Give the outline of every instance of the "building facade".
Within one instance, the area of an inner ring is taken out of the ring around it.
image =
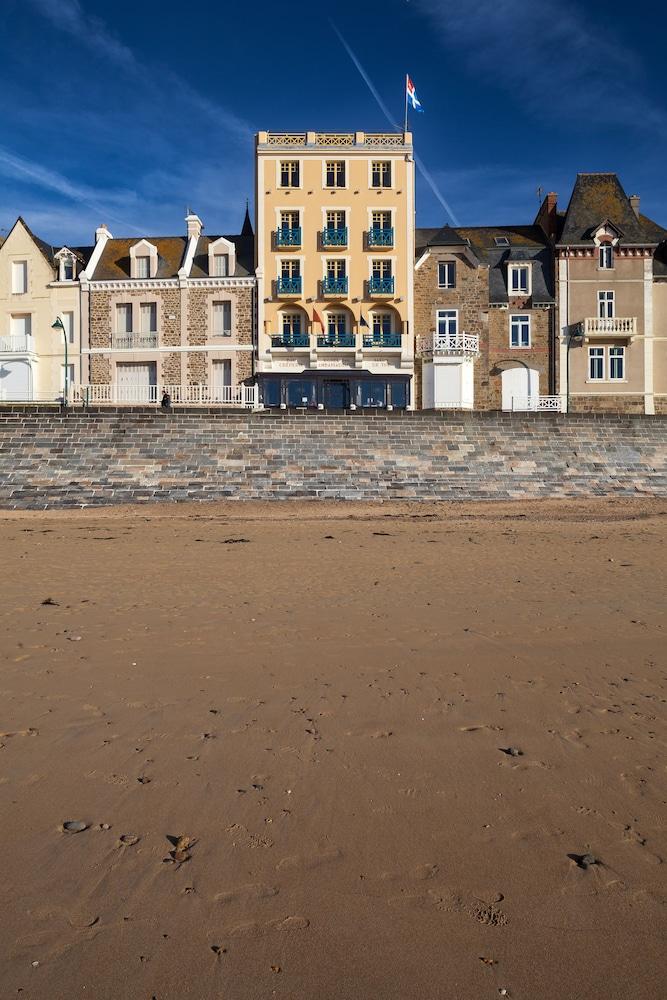
[[[539,218],[555,242],[558,289],[559,321],[558,367],[562,409],[646,413],[667,412],[667,230],[640,213],[640,198],[627,196],[616,174],[579,174],[566,213],[558,213],[556,195],[549,196]]]
[[[526,410],[555,408],[553,353],[555,339],[553,254],[548,237],[539,226],[417,229],[415,275],[415,323],[417,343],[416,366],[422,409],[483,409]]]
[[[257,378],[264,406],[407,408],[414,406],[413,262],[414,258],[414,165],[411,133],[258,133],[256,143]]]
[[[54,247],[34,235],[20,216],[0,247],[0,400],[53,401],[63,398],[66,390],[68,397],[81,376],[80,276],[92,251],[90,247]],[[59,317],[64,329],[53,329],[53,324]],[[65,365],[65,336],[67,340],[67,369]]]
[[[96,230],[96,244],[81,280],[83,331],[82,356],[89,375],[80,388],[81,397],[100,402],[157,402],[166,390],[173,402],[248,403],[253,390],[244,383],[252,377],[253,362],[254,304],[254,237],[248,212],[241,233],[233,236],[204,236],[201,219],[192,213],[186,219],[186,235],[178,237],[115,239],[104,226]]]

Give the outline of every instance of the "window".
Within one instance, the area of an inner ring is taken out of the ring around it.
[[[232,386],[232,363],[230,358],[223,360],[214,360],[212,363],[212,381],[214,389],[221,389]]]
[[[372,261],[372,276],[373,280],[381,280],[390,279],[392,276],[392,262],[389,260],[381,259]]]
[[[510,246],[510,239],[506,236],[496,236],[494,239],[495,246],[499,248],[506,248]]]
[[[70,311],[68,312],[63,312],[61,315],[67,338],[69,344],[74,344],[74,313]]]
[[[148,334],[157,332],[157,303],[153,302],[151,303],[141,303],[140,308],[141,333]]]
[[[75,381],[75,365],[68,363],[67,368],[67,373],[65,370],[66,365],[62,364],[60,366],[61,374],[60,378],[61,380],[61,384],[64,388],[65,380],[65,374],[67,374],[67,380],[68,386],[72,386]]]
[[[391,187],[391,161],[373,161],[371,171],[371,186],[374,188],[386,188]]]
[[[340,230],[345,228],[345,212],[342,210],[332,210],[326,212],[326,228],[332,230]]]
[[[526,295],[530,294],[530,265],[510,265],[509,270],[509,295]]]
[[[599,318],[613,318],[615,310],[614,295],[614,291],[598,291],[598,312]]]
[[[436,314],[436,322],[437,334],[444,336],[450,335],[455,336],[458,332],[458,310],[438,310]]]
[[[530,348],[530,315],[515,315],[510,317],[510,346],[513,348]]]
[[[456,264],[452,261],[442,261],[438,263],[438,288],[451,289],[456,288]]]
[[[28,265],[27,261],[12,261],[12,294],[25,294],[28,290]]]
[[[75,271],[75,264],[73,256],[65,254],[60,257],[59,264],[59,281],[70,281],[74,280],[76,276]]]
[[[589,347],[589,379],[595,381],[604,379],[604,347]]]
[[[213,335],[218,336],[231,337],[231,301],[214,301],[212,306],[213,310]]]
[[[135,273],[137,279],[146,279],[150,278],[150,256],[138,255],[135,259]]]
[[[346,277],[346,260],[339,258],[335,258],[326,260],[326,275],[328,279],[341,279]]]
[[[284,336],[300,335],[302,331],[302,314],[298,312],[292,313],[282,313],[282,331]]]
[[[335,338],[346,335],[347,329],[347,316],[345,312],[329,312],[327,315],[327,330],[330,337]]]
[[[116,305],[116,332],[120,334],[128,333],[132,333],[132,307],[131,303],[122,303]]]
[[[391,220],[391,211],[372,211],[372,230],[388,231],[392,229]]]
[[[392,332],[392,318],[390,313],[386,312],[374,312],[372,315],[372,330],[374,337],[381,337],[381,336]]]
[[[624,380],[624,367],[625,347],[619,346],[609,348],[609,376],[610,380]]]
[[[325,173],[325,186],[328,188],[340,188],[345,187],[345,161],[327,161]]]
[[[359,387],[360,405],[363,407],[377,407],[381,408],[386,406],[387,387],[385,381],[375,380],[366,380],[361,382]]]
[[[215,254],[213,258],[214,270],[214,276],[219,277],[227,277],[229,272],[229,254]]]
[[[316,404],[316,386],[314,380],[302,380],[290,379],[287,383],[287,405],[291,407],[300,407]]]
[[[599,247],[599,267],[602,269],[613,269],[614,265],[614,252],[612,244],[605,244]]]
[[[300,278],[300,261],[297,259],[288,258],[281,261],[281,277],[284,279]]]
[[[288,231],[300,228],[299,227],[299,212],[286,210],[287,211],[281,211],[280,216],[280,227],[282,231]]]
[[[10,332],[12,337],[23,338],[30,338],[32,331],[31,318],[31,314],[17,315],[12,315],[10,319]],[[20,349],[26,349],[22,344]]]
[[[283,188],[294,188],[299,187],[300,180],[299,161],[281,161],[280,166],[280,186]]]

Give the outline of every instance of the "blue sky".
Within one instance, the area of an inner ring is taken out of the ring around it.
[[[404,73],[410,71],[426,113],[412,118],[417,152],[459,224],[519,224],[532,221],[537,207],[537,188],[556,191],[565,205],[577,171],[616,170],[629,193],[639,192],[644,212],[667,226],[667,102],[663,68],[667,15],[658,4],[630,4],[609,0],[477,0],[469,4],[437,0],[340,0],[334,5],[300,1],[214,4],[208,0],[139,4],[133,0],[0,0],[0,233],[21,213],[38,234],[52,242],[92,243],[94,227],[104,221],[115,235],[182,233],[186,205],[199,212],[209,233],[238,231],[253,182],[253,132],[259,129],[384,130],[386,118],[329,23],[331,16],[397,123],[402,119]],[[419,225],[436,225],[452,220],[423,176],[416,191]]]

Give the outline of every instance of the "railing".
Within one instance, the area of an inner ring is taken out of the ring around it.
[[[512,396],[512,410],[518,412],[542,412],[546,411],[551,412],[561,412],[562,406],[560,396],[544,396],[516,397]]]
[[[353,146],[355,143],[355,135],[352,133],[316,133],[315,138],[316,145],[327,146]]]
[[[401,348],[402,342],[401,334],[398,332],[380,331],[377,332],[365,334],[363,338],[363,348]]]
[[[634,337],[637,332],[637,319],[633,317],[631,318],[605,318],[595,317],[593,318],[586,318],[583,323],[583,333],[585,337],[596,336],[605,336]]]
[[[429,337],[423,338],[421,342],[422,353],[427,356],[448,354],[479,355],[479,337],[462,332],[452,333],[434,333]]]
[[[5,353],[29,353],[33,351],[33,339],[31,335],[23,334],[11,334],[4,336],[0,336],[0,352]]]
[[[283,334],[271,335],[271,342],[272,348],[308,348],[310,341],[309,334],[305,333],[292,333],[284,332]]]
[[[372,227],[368,232],[368,247],[392,247],[394,244],[394,228],[389,228]]]
[[[328,275],[321,281],[321,291],[323,296],[339,296],[348,294],[348,276],[337,277]]]
[[[275,233],[275,242],[277,247],[300,247],[302,242],[302,231],[299,226],[294,228],[284,228],[278,229]]]
[[[235,385],[225,386],[160,384],[156,385],[124,386],[113,384],[84,384],[75,386],[72,400],[87,405],[160,404],[165,392],[169,395],[172,405],[214,405],[253,408],[259,407],[259,390],[257,385]]]
[[[384,277],[372,276],[369,281],[368,288],[370,295],[393,295],[395,284],[394,277]]]
[[[302,279],[300,275],[299,276],[287,277],[281,277],[277,279],[277,295],[301,295],[302,287]]]
[[[318,336],[317,341],[318,348],[355,348],[355,334],[351,332],[349,333],[329,334],[325,334]]]
[[[361,133],[357,142],[357,133],[317,133],[263,133],[262,144],[269,146],[296,147],[307,147],[309,140],[318,146],[331,147],[351,147],[361,145],[373,147],[382,147],[399,148],[405,146],[405,141],[403,132],[393,133]]]
[[[135,350],[148,350],[158,348],[158,335],[156,331],[150,333],[112,333],[111,338],[111,345],[112,349]]]
[[[348,240],[348,231],[347,227],[339,228],[328,227],[322,230],[321,237],[322,247],[347,246]]]

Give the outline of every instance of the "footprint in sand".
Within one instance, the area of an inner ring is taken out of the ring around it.
[[[338,848],[333,848],[329,850],[314,854],[288,856],[280,861],[276,866],[276,870],[299,870],[303,871],[316,869],[325,865],[338,861],[342,859],[342,853]]]
[[[643,849],[642,856],[647,862],[658,865],[663,863],[663,858],[646,848],[647,843],[647,839],[637,831],[631,825],[626,825],[624,829],[623,838],[627,843],[633,844]]]
[[[236,925],[223,932],[223,936],[232,937],[259,937],[275,931],[282,932],[289,932],[303,930],[309,926],[310,921],[302,916],[289,916],[285,918],[272,920],[265,923],[249,922]]]
[[[258,900],[270,898],[276,896],[279,892],[279,888],[260,884],[247,884],[228,891],[218,893],[214,897],[215,902],[223,904],[230,904],[243,902],[249,900]]]

